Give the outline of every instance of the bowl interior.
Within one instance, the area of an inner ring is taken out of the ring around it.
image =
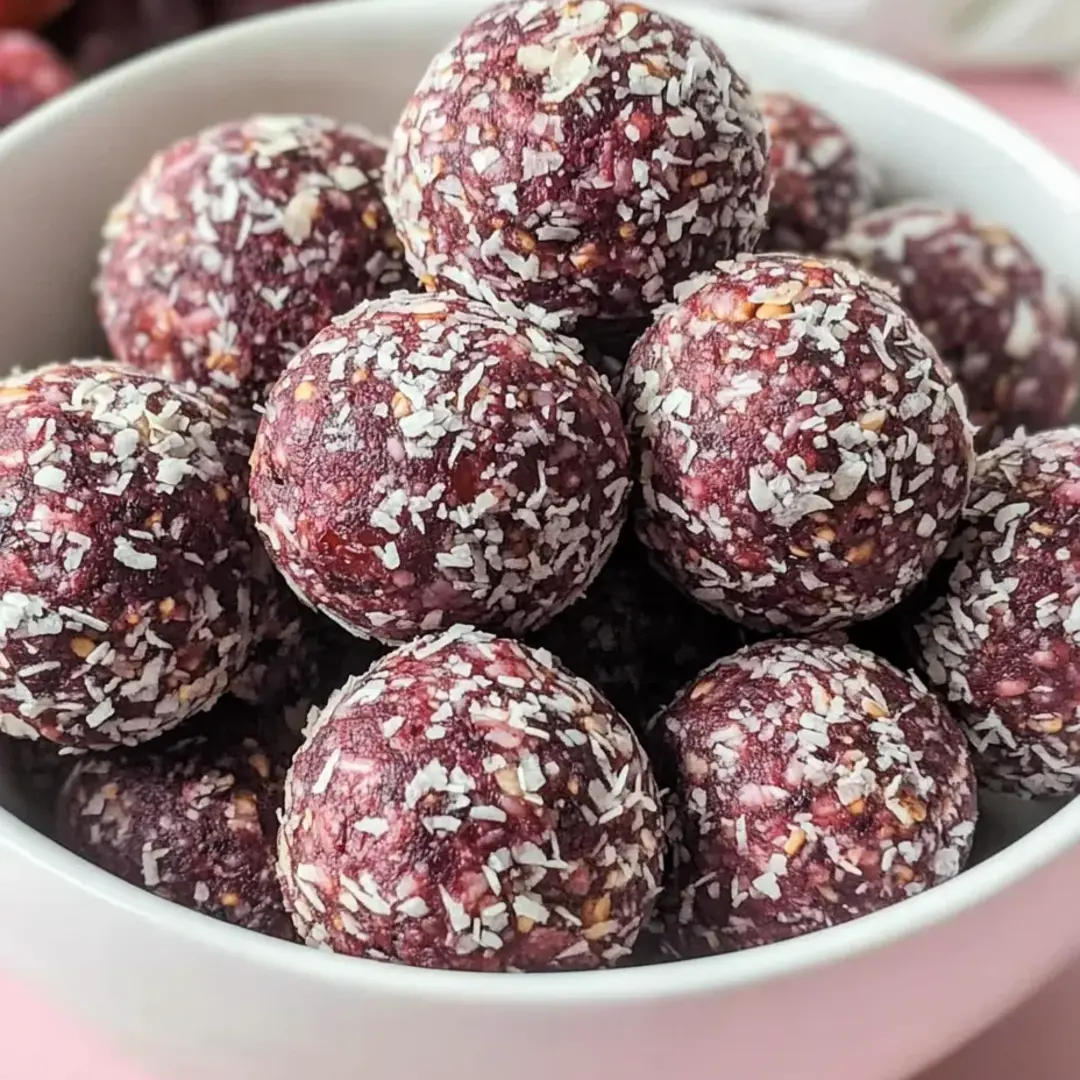
[[[90,294],[100,225],[108,210],[153,151],[207,124],[255,112],[321,112],[387,133],[428,60],[487,0],[370,0],[307,7],[216,32],[123,67],[40,110],[0,136],[0,270],[0,371],[102,352]],[[931,194],[1014,228],[1062,281],[1080,289],[1080,179],[1049,153],[963,95],[900,65],[785,27],[684,2],[653,2],[710,32],[757,89],[776,88],[800,92],[841,118],[882,173],[892,194]],[[955,910],[1016,878],[1076,840],[1080,832],[1080,806],[1066,809],[1037,850],[1034,836],[1009,850],[1028,852],[976,884],[963,877],[943,888],[955,901],[927,894],[884,914],[899,933],[918,924],[925,912]],[[1059,808],[989,799],[979,849],[983,859],[1001,850]],[[17,844],[21,826],[0,810],[0,835]],[[8,794],[0,770],[0,805],[18,811]]]

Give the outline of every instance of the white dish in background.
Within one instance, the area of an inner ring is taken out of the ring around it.
[[[774,1080],[858,1074],[861,1080],[898,1080],[932,1061],[999,1017],[1067,962],[1080,942],[1080,921],[1067,914],[1080,888],[1080,800],[1033,829],[1046,811],[1004,803],[988,805],[981,847],[1023,837],[947,885],[856,923],[752,952],[660,967],[577,974],[496,976],[424,971],[338,957],[263,938],[164,903],[84,863],[0,810],[0,968],[44,991],[53,1002],[95,1025],[156,1080],[285,1080],[350,1077],[459,1080],[543,1080],[560,1075],[635,1080],[680,1073]],[[320,111],[387,131],[429,58],[487,0],[371,0],[301,8],[203,36],[128,65],[67,95],[0,135],[1,368],[95,353],[100,347],[89,294],[100,223],[110,205],[154,150],[206,124],[256,111]],[[901,65],[786,27],[688,4],[656,1],[653,6],[676,13],[712,35],[755,85],[802,92],[844,120],[896,190],[934,194],[1014,227],[1058,276],[1080,287],[1080,178],[1033,141],[967,97]]]

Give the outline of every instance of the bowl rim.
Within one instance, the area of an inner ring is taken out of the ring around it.
[[[308,980],[393,996],[517,1007],[543,1005],[606,1006],[616,1002],[711,995],[818,968],[882,948],[956,917],[1040,870],[1080,841],[1080,798],[1004,849],[941,886],[865,917],[815,933],[739,953],[664,964],[593,971],[534,974],[491,974],[425,969],[342,956],[269,938],[171,904],[90,864],[0,808],[0,852],[21,859],[78,891],[192,945],[231,955],[236,961]],[[822,66],[843,67],[855,82],[935,111],[986,141],[1039,177],[1040,186],[1070,208],[1080,235],[1080,176],[1045,146],[972,97],[940,79],[891,58],[790,25],[739,12],[712,9],[699,0],[649,0],[653,7],[693,22],[722,43],[725,26],[768,34],[774,51],[804,54],[812,50]],[[121,65],[67,92],[0,133],[0,161],[48,135],[50,128],[71,122],[87,105],[117,93],[130,92],[159,72],[162,65],[198,67],[203,58],[241,39],[277,39],[301,24],[330,31],[339,19],[383,20],[406,33],[419,13],[431,17],[434,0],[334,0],[273,13],[197,35]],[[460,25],[491,0],[438,0],[439,17]]]

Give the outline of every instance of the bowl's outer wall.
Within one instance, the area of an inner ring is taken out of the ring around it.
[[[149,1080],[423,1080],[554,1080],[652,1080],[665,1075],[742,1080],[902,1080],[997,1020],[1064,966],[1077,944],[1071,898],[1080,890],[1080,865],[1075,858],[1062,859],[962,916],[878,950],[862,952],[801,974],[729,989],[617,1002],[579,997],[536,1004],[458,1001],[427,988],[369,991],[310,971],[290,973],[193,934],[180,944],[173,921],[201,916],[159,910],[154,919],[59,883],[15,850],[0,851],[0,906],[6,927],[0,934],[0,968],[46,994],[49,1001],[101,1032],[126,1059],[146,1068]],[[266,955],[300,947],[269,941]],[[357,962],[328,956],[333,967]],[[238,947],[245,934],[229,935]]]
[[[1080,863],[1074,853],[1000,893],[1009,875],[987,864],[945,891],[961,909],[985,886],[985,904],[879,949],[842,954],[884,921],[820,937],[827,965],[765,982],[696,976],[729,960],[689,964],[682,992],[668,970],[656,979],[664,994],[609,994],[610,982],[556,979],[549,995],[536,975],[528,994],[455,995],[446,979],[421,973],[388,983],[337,957],[301,965],[285,962],[287,945],[256,940],[147,898],[52,849],[0,811],[0,967],[37,983],[54,1002],[80,1012],[160,1080],[276,1080],[439,1076],[444,1080],[546,1080],[553,1075],[648,1080],[666,1071],[769,1080],[857,1073],[861,1080],[898,1080],[994,1020],[1069,958],[1080,940],[1080,924],[1056,898],[1078,894]],[[484,0],[371,0],[365,3],[310,7],[208,36],[115,72],[33,115],[0,137],[0,246],[5,272],[0,294],[0,370],[100,351],[89,292],[100,221],[152,151],[203,125],[256,111],[321,111],[387,131],[429,57]],[[685,15],[713,34],[757,86],[801,90],[846,121],[897,191],[930,191],[1015,227],[1062,278],[1080,284],[1080,185],[1073,176],[977,107],[904,70],[794,31],[683,4],[657,4]],[[1049,857],[1080,835],[1076,806],[1019,845],[1031,854],[1041,842]],[[991,861],[1007,868],[1017,848]]]

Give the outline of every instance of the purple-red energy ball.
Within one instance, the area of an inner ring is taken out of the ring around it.
[[[969,213],[922,202],[904,202],[859,218],[831,249],[899,287],[902,303],[939,351],[964,392],[973,422],[979,427],[978,446],[990,447],[1021,428],[1040,430],[1062,424],[1070,414],[1080,386],[1080,349],[1068,326],[1068,307],[1064,293],[1053,283],[1021,240],[1005,228],[980,222]]]
[[[683,886],[667,944],[678,952],[690,955],[751,947],[791,938],[873,912],[953,877],[962,870],[970,852],[976,821],[975,779],[964,736],[941,702],[916,680],[873,655],[849,645],[791,639],[759,643],[718,662],[687,687],[661,718],[678,764],[677,804],[683,820],[673,847],[676,880]]]
[[[591,686],[572,676],[548,653],[460,626],[399,648],[336,693],[311,725],[289,772],[279,842],[279,871],[287,907],[304,942],[346,954],[428,967],[489,971],[578,969],[611,966],[628,955],[659,889],[665,847],[657,787],[647,757],[627,724]]]
[[[262,635],[261,621],[270,592],[269,567],[249,518],[247,493],[249,426],[234,419],[220,402],[113,363],[93,361],[47,367],[0,382],[0,598],[0,730],[87,749],[148,741],[214,704],[236,679]]]
[[[1013,438],[980,458],[955,555],[957,560],[945,591],[917,624],[921,665],[931,684],[945,694],[965,727],[982,784],[1024,798],[1072,796],[1080,789],[1080,483],[1080,428],[1069,428]]]
[[[386,166],[387,201],[417,276],[434,288],[457,288],[494,304],[522,308],[549,325],[583,316],[623,317],[643,315],[669,296],[673,286],[690,274],[754,246],[764,226],[769,186],[765,128],[747,86],[716,45],[687,25],[638,5],[607,0],[517,0],[496,5],[476,18],[428,68],[397,126]]]
[[[704,605],[759,630],[783,628],[804,631],[871,618],[893,606],[921,581],[943,552],[966,498],[973,462],[972,442],[962,398],[932,346],[883,284],[845,263],[787,254],[745,255],[679,287],[677,304],[665,310],[634,348],[620,387],[633,440],[637,445],[642,498],[636,517],[637,532],[683,589]]]
[[[384,295],[407,283],[403,254],[382,201],[380,186],[384,148],[366,130],[314,116],[258,116],[212,127],[156,156],[107,219],[97,287],[100,319],[117,359],[174,380],[212,386],[246,404],[260,400],[290,359],[336,315],[369,298]]]
[[[200,733],[158,744],[81,759],[75,766],[58,798],[58,838],[70,849],[105,870],[164,899],[245,928],[291,940],[294,936],[276,877],[274,850],[288,756],[255,735],[225,740]]]
[[[768,213],[768,229],[759,246],[760,250],[821,253],[828,242],[843,235],[853,219],[870,209],[873,177],[846,130],[827,113],[792,94],[775,92],[761,95],[760,105],[770,139],[770,164],[773,180]]]
[[[394,643],[461,622],[522,633],[548,620],[576,599],[596,576],[618,538],[630,486],[629,452],[617,402],[569,341],[461,296],[403,294],[359,306],[319,334],[290,364],[270,394],[252,458],[252,507],[273,560],[301,597],[357,635]]]

